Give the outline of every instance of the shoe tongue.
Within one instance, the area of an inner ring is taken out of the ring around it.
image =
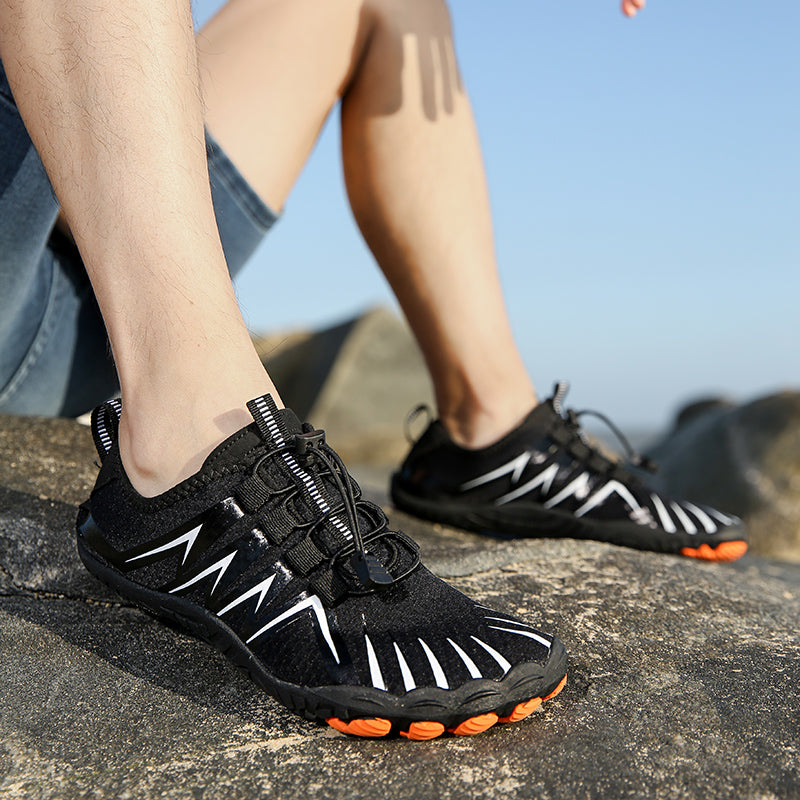
[[[284,446],[293,435],[302,432],[302,425],[294,413],[288,408],[278,409],[271,395],[266,394],[248,402],[247,406],[254,419],[264,441],[275,446]]]
[[[522,425],[531,424],[538,427],[548,428],[555,424],[564,424],[564,417],[556,411],[549,399],[535,406]]]
[[[278,409],[271,395],[264,395],[249,402],[248,407],[265,442],[277,446],[283,446],[295,435],[303,432],[302,424],[292,410],[287,408]],[[327,470],[319,470],[319,464],[299,467],[315,485],[318,495],[304,498],[303,502],[311,510],[315,504],[324,511],[325,507],[338,506],[342,498],[334,479]],[[394,572],[404,572],[413,562],[414,555],[400,542],[392,546],[385,540],[372,541],[368,547],[372,554],[387,563],[392,559],[395,563]],[[334,552],[349,540],[335,524],[330,522],[320,528],[316,534],[328,550]],[[374,523],[361,508],[355,510],[356,520],[362,535],[366,535]],[[340,511],[335,515],[345,526],[349,524],[345,512]],[[374,513],[383,515],[377,507]],[[304,480],[307,489],[310,484]],[[319,506],[321,500],[326,506]]]
[[[297,433],[302,432],[302,426],[295,414],[289,409],[278,409],[269,394],[251,401],[247,405],[255,420],[225,441],[210,454],[204,465],[209,467],[218,463],[238,463],[242,465],[251,465],[263,451],[264,444],[271,448],[278,447],[290,440]]]
[[[284,435],[292,436],[303,431],[302,424],[300,420],[292,410],[288,408],[278,410],[276,418],[281,429]]]

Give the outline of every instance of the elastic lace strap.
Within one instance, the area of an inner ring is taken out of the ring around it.
[[[261,478],[256,474],[252,474],[246,478],[242,482],[235,490],[236,496],[242,506],[247,513],[256,513],[271,497],[272,493]]]

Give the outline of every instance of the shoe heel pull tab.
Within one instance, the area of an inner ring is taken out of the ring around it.
[[[247,407],[256,423],[260,433],[265,442],[271,442],[280,447],[286,444],[287,437],[280,420],[277,407],[271,395],[266,394],[247,402]]]
[[[122,401],[118,397],[95,408],[91,415],[91,429],[94,443],[101,461],[103,462],[117,438],[120,418],[122,409]]]
[[[427,418],[427,426],[433,421],[433,413],[430,407],[426,404],[422,403],[417,406],[408,413],[404,423],[404,433],[408,443],[412,446],[418,441],[420,437],[414,437],[411,430],[412,425],[420,415],[424,413]]]

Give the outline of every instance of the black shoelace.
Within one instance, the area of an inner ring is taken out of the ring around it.
[[[306,423],[302,433],[296,434],[280,447],[272,448],[260,457],[254,468],[255,473],[266,459],[288,452],[299,460],[313,480],[330,477],[340,502],[325,510],[317,504],[318,514],[308,523],[308,532],[323,524],[332,517],[344,513],[352,538],[344,540],[339,548],[330,555],[329,564],[331,569],[346,559],[366,593],[386,587],[401,580],[413,571],[420,563],[418,547],[414,541],[401,532],[388,530],[388,522],[381,508],[361,498],[356,485],[338,454],[325,443],[325,433]],[[411,563],[400,575],[394,576],[389,572],[397,557],[397,545],[394,538],[412,553]],[[366,546],[382,539],[392,555],[386,567]],[[359,509],[362,517],[372,524],[365,533],[361,531]]]
[[[604,414],[592,409],[583,409],[578,411],[562,408],[562,402],[568,390],[568,384],[564,382],[558,382],[555,387],[550,401],[554,409],[565,421],[580,441],[597,454],[597,449],[590,445],[580,426],[580,418],[586,416],[595,417],[605,424],[614,435],[621,445],[628,461],[633,466],[652,472],[656,472],[658,468],[656,462],[635,450],[620,429]]]

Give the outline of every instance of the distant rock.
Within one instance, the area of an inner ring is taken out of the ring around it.
[[[683,406],[678,412],[674,421],[673,430],[683,427],[694,420],[711,411],[720,411],[733,408],[736,404],[726,398],[710,397],[692,401]]]
[[[674,428],[648,452],[660,464],[656,479],[660,488],[674,495],[707,504],[742,517],[749,527],[752,550],[763,555],[800,562],[800,392],[784,391],[737,406],[724,401],[693,403],[680,412]]]
[[[403,432],[404,420],[411,409],[421,403],[433,404],[432,389],[421,353],[405,322],[388,309],[377,308],[336,326],[312,333],[277,334],[255,340],[257,350],[285,402],[302,418],[325,430],[328,438],[346,462],[370,464],[398,463],[409,448]]]

